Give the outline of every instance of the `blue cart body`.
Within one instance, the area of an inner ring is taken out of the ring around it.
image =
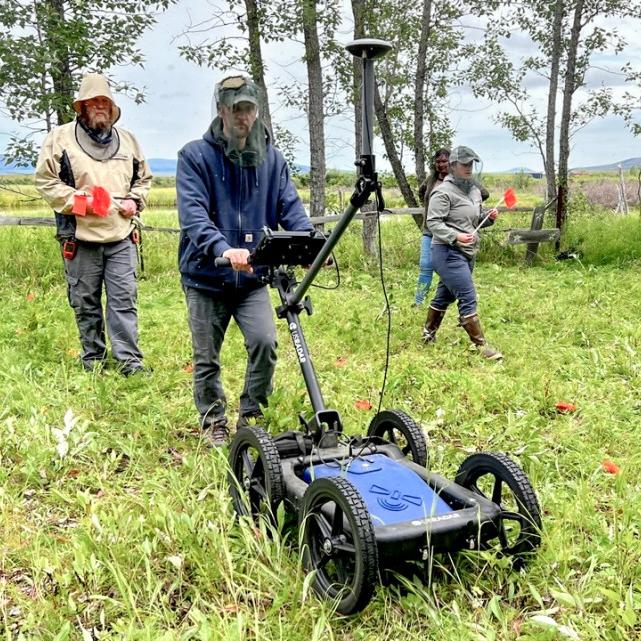
[[[393,525],[448,514],[454,510],[414,471],[382,454],[374,454],[354,458],[347,461],[335,461],[309,466],[304,471],[302,477],[305,482],[310,483],[315,479],[329,477],[344,477],[357,489],[365,501],[374,526]]]

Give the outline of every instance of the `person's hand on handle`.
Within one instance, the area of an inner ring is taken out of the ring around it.
[[[490,210],[487,213],[488,218],[493,221],[497,218],[499,214],[498,209],[494,208]]]
[[[473,243],[475,240],[475,236],[474,234],[464,233],[459,233],[456,238],[457,243],[465,245]]]
[[[239,248],[230,248],[223,253],[222,257],[229,259],[232,268],[237,271],[253,272],[253,269],[249,262],[249,252],[247,249]]]

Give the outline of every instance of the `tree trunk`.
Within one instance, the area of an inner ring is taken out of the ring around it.
[[[414,194],[409,184],[403,167],[394,144],[394,139],[390,124],[382,101],[380,95],[378,85],[375,86],[375,110],[388,158],[392,167],[396,180],[406,204],[409,207],[417,207],[418,205]],[[422,215],[415,215],[414,219],[419,228],[422,227]]]
[[[317,27],[317,19],[316,0],[303,0],[303,30],[305,46],[308,83],[308,115],[310,150],[310,213],[312,217],[325,215],[325,176],[326,172],[324,134],[324,112],[323,89],[320,49]]]
[[[568,171],[569,151],[569,133],[573,95],[576,89],[575,75],[577,54],[582,25],[581,23],[584,5],[584,0],[577,0],[576,2],[570,36],[570,41],[567,53],[567,63],[564,81],[562,109],[560,127],[558,180],[559,188],[557,207],[557,227],[562,230],[565,224],[567,213]]]
[[[552,46],[550,55],[551,61],[546,126],[546,144],[544,164],[547,186],[547,202],[552,201],[556,196],[555,151],[555,145],[556,103],[558,91],[559,69],[562,45],[561,34],[564,11],[564,0],[557,0],[554,7],[554,15],[552,27]]]
[[[273,130],[267,88],[265,82],[265,66],[262,54],[260,32],[261,34],[261,28],[258,5],[258,0],[244,0],[246,9],[249,46],[250,71],[253,80],[259,88],[260,111],[262,120],[267,127],[273,140]]]
[[[70,106],[74,96],[74,91],[70,60],[67,46],[57,40],[64,31],[65,15],[65,0],[48,0],[46,4],[47,15],[45,31],[50,52],[56,52],[50,67],[50,72],[54,93],[60,98],[55,109],[58,126],[72,121],[75,115]]]
[[[40,84],[42,95],[47,95],[48,91],[47,87],[48,83],[48,76],[45,68],[43,68],[39,75]],[[37,19],[37,10],[34,15],[35,17],[35,27],[40,47],[44,47],[45,45],[42,29],[41,21]],[[49,106],[44,113],[45,123],[47,133],[51,131],[53,127],[52,119],[53,111]]]
[[[425,166],[426,162],[424,139],[425,89],[427,73],[427,52],[431,29],[431,18],[432,0],[423,0],[423,6],[416,72],[416,78],[414,90],[414,138],[415,172],[419,186],[425,180],[426,176]]]

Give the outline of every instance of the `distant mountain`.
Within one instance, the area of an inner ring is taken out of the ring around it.
[[[151,158],[147,160],[153,175],[175,175],[176,171],[177,160],[173,159]]]
[[[152,174],[156,176],[172,176],[176,174],[177,159],[155,158],[150,158],[148,161]],[[12,163],[5,164],[0,155],[0,175],[7,174],[31,174],[35,172],[35,167],[19,167]],[[297,168],[299,173],[309,173],[310,167],[303,165],[298,165]]]
[[[605,165],[572,168],[571,171],[600,172],[614,172],[618,171],[619,164],[625,170],[641,166],[641,157],[636,157]]]
[[[175,175],[176,171],[176,160],[172,159],[159,159],[153,158],[148,160],[151,170],[154,175]],[[0,155],[0,174],[30,174],[34,173],[35,169],[33,166],[27,167],[17,167],[14,163],[5,164],[2,160]]]
[[[520,173],[526,174],[541,173],[526,167],[515,167],[510,169],[499,172],[497,173],[512,174],[522,174]]]
[[[30,174],[34,173],[35,168],[31,166],[27,167],[19,167],[12,163],[5,164],[0,154],[0,175],[5,174]]]

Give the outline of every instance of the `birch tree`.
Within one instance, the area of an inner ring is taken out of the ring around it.
[[[417,207],[418,203],[407,173],[412,168],[419,180],[424,179],[426,158],[430,150],[449,143],[452,133],[447,105],[448,88],[457,81],[452,71],[461,41],[460,28],[455,22],[462,14],[456,3],[423,0],[418,3],[407,0],[391,0],[383,4],[367,0],[353,1],[352,6],[355,23],[358,10],[361,15],[362,32],[372,37],[378,37],[392,42],[393,51],[376,65],[378,86],[375,98],[375,110],[380,133],[385,146],[385,152],[404,200],[408,207]],[[415,216],[415,221],[419,227],[423,216]]]
[[[565,223],[570,151],[573,137],[592,120],[613,113],[623,117],[635,134],[639,129],[632,119],[639,102],[639,70],[632,69],[628,63],[622,63],[618,69],[598,67],[599,73],[611,73],[612,85],[591,83],[591,77],[597,69],[593,59],[600,53],[621,54],[627,43],[615,25],[636,20],[641,27],[641,3],[636,0],[629,1],[615,0],[528,0],[517,5],[488,1],[474,3],[477,12],[487,17],[487,30],[481,44],[468,46],[466,56],[473,61],[467,75],[476,95],[486,97],[511,107],[497,115],[497,121],[509,130],[516,140],[529,143],[539,152],[545,168],[548,200],[557,196],[557,224],[560,229]],[[524,34],[534,45],[533,52],[517,60],[510,50],[510,38],[517,33]],[[543,79],[547,96],[545,111],[537,105],[534,89]],[[622,95],[615,96],[614,84],[628,85],[630,89]]]
[[[174,0],[158,0],[151,2],[132,0],[6,0],[0,4],[0,23],[3,33],[0,43],[0,106],[10,118],[21,125],[22,130],[12,137],[4,154],[6,159],[22,166],[32,165],[37,156],[37,142],[34,135],[70,121],[75,117],[71,104],[82,73],[89,71],[108,73],[117,65],[142,65],[144,58],[136,43],[145,31],[154,25],[158,12],[167,8]],[[112,77],[116,91],[128,92],[138,104],[144,100],[144,94],[132,85]]]

